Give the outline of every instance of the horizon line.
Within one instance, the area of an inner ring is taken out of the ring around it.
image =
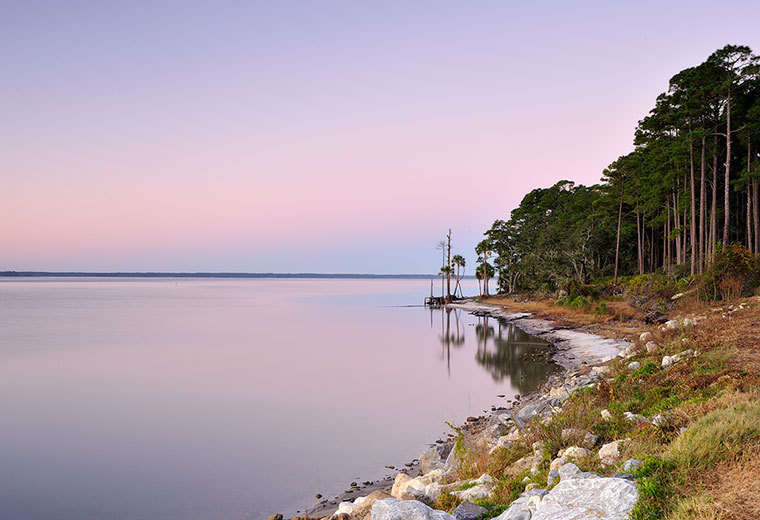
[[[307,272],[295,273],[255,272],[206,272],[202,271],[194,272],[148,271],[115,271],[111,272],[89,271],[21,271],[7,270],[0,272],[0,277],[129,277],[152,278],[170,277],[193,278],[421,278],[430,278],[437,279],[441,275],[427,274],[389,274],[367,273],[311,273]],[[473,274],[460,278],[465,279],[474,278]]]

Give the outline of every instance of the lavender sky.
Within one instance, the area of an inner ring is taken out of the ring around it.
[[[726,43],[745,44],[760,52],[760,2],[679,2],[339,1],[134,1],[0,1],[0,270],[183,271],[430,273],[441,265],[434,245],[452,227],[455,247],[474,266],[474,246],[495,218],[505,218],[529,190],[567,179],[582,183],[597,183],[605,166],[630,150],[634,128],[676,71],[697,64]]]

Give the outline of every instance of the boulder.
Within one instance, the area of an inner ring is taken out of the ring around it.
[[[419,458],[420,473],[425,474],[436,469],[443,468],[445,464],[441,457],[441,450],[438,446],[434,446],[421,454]]]
[[[575,464],[571,463],[567,463],[558,469],[558,475],[561,480],[576,479],[599,478],[599,476],[593,473],[589,472],[582,472]]]
[[[607,444],[603,445],[598,454],[602,464],[607,465],[613,465],[620,459],[623,442],[624,441],[618,440]]]
[[[652,333],[648,331],[643,333],[639,336],[640,343],[646,343],[651,341],[652,337]]]
[[[415,500],[400,500],[391,498],[391,499],[378,500],[373,505],[371,509],[372,520],[455,520],[455,517],[443,511],[435,510],[420,502]]]
[[[530,520],[578,520],[582,519],[607,520],[627,520],[630,512],[637,500],[638,495],[635,483],[624,479],[599,477],[586,479],[573,479],[563,480],[540,500]]]
[[[439,483],[445,478],[445,472],[441,469],[437,469],[432,471],[425,475],[414,478],[411,478],[402,472],[397,475],[390,493],[394,498],[409,500],[418,500],[431,503],[445,491],[443,486]]]
[[[630,362],[627,366],[628,370],[633,371],[634,371],[641,367],[641,363],[637,361],[632,361],[634,362]]]
[[[464,490],[451,492],[452,494],[465,501],[470,501],[487,497],[491,492],[495,486],[493,478],[487,474],[483,474],[478,479],[469,482],[476,485]]]
[[[479,520],[489,511],[485,508],[468,502],[462,502],[452,513],[452,514],[456,520]]]
[[[541,496],[524,496],[526,497],[521,497],[512,502],[509,508],[496,518],[495,520],[530,520],[533,513],[541,500]]]
[[[646,350],[648,353],[652,353],[659,349],[659,345],[653,341],[648,341],[645,346]]]
[[[537,470],[543,459],[542,454],[533,453],[518,460],[506,468],[505,473],[510,476],[515,477],[527,470],[530,471]]]

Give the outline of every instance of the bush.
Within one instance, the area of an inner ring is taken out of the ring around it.
[[[760,261],[758,255],[739,245],[735,244],[719,249],[714,256],[712,264],[702,278],[700,286],[700,296],[706,300],[714,300],[719,299],[727,300],[743,296],[750,296],[760,283]]]

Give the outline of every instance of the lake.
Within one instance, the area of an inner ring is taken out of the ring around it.
[[[524,360],[521,355],[545,346],[510,325],[456,311],[419,307],[431,288],[427,279],[0,278],[0,518],[6,519],[219,520],[262,519],[275,512],[292,513],[314,505],[316,492],[332,498],[354,480],[372,480],[391,474],[386,465],[402,466],[447,432],[446,420],[457,425],[514,396],[532,391],[557,367]],[[467,280],[464,293],[477,294],[476,281]]]

